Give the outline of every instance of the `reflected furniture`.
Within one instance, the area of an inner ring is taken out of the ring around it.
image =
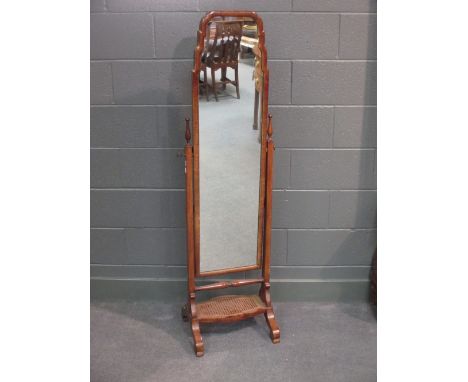
[[[242,21],[229,21],[220,20],[211,22],[215,24],[215,34],[213,39],[209,39],[208,47],[206,47],[201,60],[201,69],[204,74],[203,84],[207,101],[209,101],[209,88],[214,94],[216,101],[218,101],[217,86],[221,85],[224,90],[227,84],[233,84],[236,88],[237,98],[240,98],[239,89],[238,64],[238,58],[240,50],[240,45],[242,34]],[[227,68],[232,68],[235,73],[235,80],[232,80],[227,77]],[[215,74],[218,69],[221,69],[221,76],[219,81],[216,81]],[[209,84],[207,76],[207,67],[211,72],[211,84]]]
[[[259,101],[260,95],[262,91],[263,78],[263,74],[261,64],[261,51],[258,47],[258,41],[252,48],[255,57],[254,66],[253,79],[255,82],[255,91],[254,116],[253,129],[256,130],[258,129],[258,115]]]
[[[255,22],[251,21],[244,21],[243,28],[242,38],[241,43],[241,53],[240,55],[241,59],[246,58],[248,54],[252,52],[253,45],[258,42],[257,33],[257,26]]]
[[[256,27],[254,37],[248,37],[248,33],[246,36],[246,30],[250,32],[253,28],[247,29],[245,24],[243,30],[243,35],[241,39],[241,57],[245,56],[245,49],[248,48],[252,53],[254,57],[254,69],[252,77],[255,82],[255,95],[254,116],[253,129],[256,130],[258,129],[258,115],[259,97],[261,92],[262,80],[261,57],[261,52],[258,47],[258,41]]]
[[[192,128],[188,117],[185,121],[185,168],[186,190],[187,254],[187,301],[182,310],[182,318],[190,323],[196,356],[204,355],[204,346],[200,325],[241,320],[263,314],[269,329],[271,341],[276,344],[280,342],[280,331],[274,313],[270,288],[273,163],[274,151],[272,119],[268,112],[268,97],[269,75],[265,37],[262,19],[253,11],[213,11],[206,14],[200,22],[192,72]],[[238,67],[251,75],[253,65],[258,73],[256,82],[242,83],[243,99],[235,98],[219,103],[207,102],[199,97],[199,88],[204,85],[200,80],[200,72],[205,71],[209,60],[203,53],[211,48],[206,46],[210,22],[223,19],[228,22],[215,31],[225,31],[226,24],[231,26],[230,35],[237,35],[237,25],[242,26],[238,21],[249,20],[257,26],[258,40],[255,57],[257,63]],[[255,109],[255,98],[260,118],[257,131],[253,131],[250,125],[251,112]],[[222,295],[219,291],[233,288],[239,290],[250,289],[243,293]],[[212,298],[206,300],[206,294],[215,294]]]

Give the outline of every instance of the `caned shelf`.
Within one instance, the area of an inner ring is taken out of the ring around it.
[[[245,318],[254,316],[263,313],[267,312],[267,307],[258,295],[227,295],[213,298],[196,304],[197,316],[198,320],[203,323],[218,322],[225,322],[234,321]]]

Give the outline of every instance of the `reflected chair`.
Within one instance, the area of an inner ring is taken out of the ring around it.
[[[209,101],[209,88],[214,94],[216,101],[218,101],[217,87],[221,86],[223,90],[226,89],[226,85],[230,84],[236,87],[237,98],[240,98],[239,86],[238,65],[241,39],[242,35],[242,21],[227,21],[222,20],[218,21],[214,21],[215,27],[214,39],[209,38],[205,50],[202,57],[201,70],[204,73],[203,84],[207,101]],[[227,68],[233,69],[235,73],[235,80],[232,80],[227,77]],[[216,81],[215,74],[218,69],[221,69],[221,77],[219,81]],[[207,72],[210,67],[211,75],[211,84],[208,83]],[[213,28],[207,28],[211,31]]]

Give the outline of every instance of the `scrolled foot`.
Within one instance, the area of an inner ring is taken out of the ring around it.
[[[198,321],[199,320],[192,320],[192,332],[194,343],[194,350],[197,357],[200,357],[204,355],[204,346],[202,337],[200,331],[200,327]]]
[[[280,330],[278,325],[277,324],[275,319],[273,310],[270,310],[264,314],[265,318],[270,329],[270,337],[273,343],[276,344],[280,342]]]
[[[195,353],[197,357],[202,357],[204,354],[204,346],[202,342],[198,343],[195,343],[194,348]]]

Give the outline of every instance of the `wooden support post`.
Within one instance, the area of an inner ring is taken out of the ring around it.
[[[198,357],[204,355],[204,347],[196,311],[195,292],[195,277],[194,254],[194,217],[193,213],[194,208],[193,197],[193,147],[190,142],[191,138],[190,127],[190,121],[187,117],[185,120],[186,126],[185,137],[186,141],[185,150],[185,166],[186,188],[186,213],[187,235],[187,259],[188,281],[188,299],[187,304],[183,309],[182,315],[185,320],[190,316],[192,333],[194,342],[195,352]]]
[[[260,296],[264,302],[268,309],[264,314],[265,318],[270,329],[270,336],[273,343],[280,343],[280,331],[276,322],[271,302],[270,289],[270,266],[271,244],[272,205],[273,164],[274,150],[274,143],[272,137],[273,132],[272,127],[272,117],[270,113],[268,116],[267,136],[266,138],[267,144],[266,148],[267,152],[267,157],[266,164],[267,168],[266,175],[266,191],[265,224],[265,230],[264,253],[262,273],[264,281],[260,290]]]
[[[222,281],[206,285],[198,286],[194,287],[196,291],[204,291],[222,289],[233,287],[240,287],[255,284],[264,282],[263,281],[263,279],[246,279],[242,280]]]

